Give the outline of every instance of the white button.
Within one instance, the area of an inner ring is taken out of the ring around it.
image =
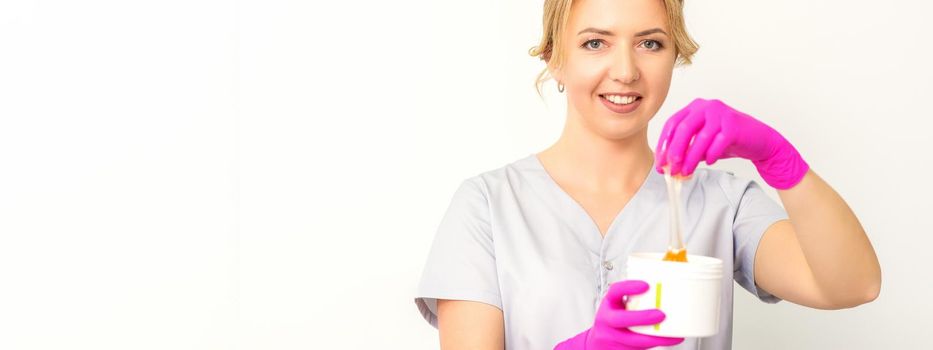
[[[608,270],[612,270],[613,268],[613,266],[611,262],[609,261],[604,261],[604,262],[603,266]]]

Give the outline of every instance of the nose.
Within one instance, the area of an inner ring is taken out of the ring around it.
[[[630,84],[639,79],[640,75],[638,71],[638,66],[633,53],[628,50],[621,50],[614,59],[614,64],[611,66],[609,74],[611,79],[626,84]]]

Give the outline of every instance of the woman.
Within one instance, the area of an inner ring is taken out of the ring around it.
[[[727,349],[731,347],[733,280],[723,279],[720,333],[703,339],[662,338],[632,333],[627,327],[656,324],[665,318],[660,310],[626,311],[625,297],[647,291],[645,282],[624,279],[625,259],[631,252],[665,250],[668,238],[666,190],[661,172],[691,177],[684,185],[686,242],[689,253],[717,257],[732,271],[735,282],[767,303],[784,300],[819,309],[847,308],[872,301],[880,291],[880,268],[873,249],[856,217],[838,194],[811,170],[795,148],[774,129],[718,100],[697,99],[667,120],[654,154],[647,141],[647,125],[666,98],[675,62],[688,65],[697,47],[685,31],[681,0],[546,0],[543,38],[531,53],[547,63],[546,71],[567,95],[567,120],[561,137],[546,150],[465,180],[457,191],[435,237],[416,300],[424,317],[440,330],[441,349],[559,349],[568,350],[639,349],[668,345],[678,349]],[[765,195],[758,184],[713,169],[696,169],[701,160],[709,164],[730,156],[752,160],[765,182],[777,189],[785,209]]]

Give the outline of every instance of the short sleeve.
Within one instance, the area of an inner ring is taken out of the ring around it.
[[[731,184],[733,193],[738,193],[733,224],[734,272],[734,280],[745,289],[766,303],[776,303],[782,300],[755,285],[754,269],[756,252],[762,237],[768,228],[777,221],[789,218],[785,210],[774,200],[768,196],[756,181],[744,180],[729,176],[727,183]]]
[[[499,290],[494,247],[491,226],[489,202],[485,185],[479,177],[464,180],[456,191],[436,232],[416,293],[415,302],[426,321],[437,328],[437,299],[443,299],[476,301],[502,308]]]

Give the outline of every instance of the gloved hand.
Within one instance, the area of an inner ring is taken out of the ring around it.
[[[649,285],[643,281],[637,280],[626,280],[613,283],[597,311],[593,326],[585,331],[556,345],[554,350],[620,350],[645,349],[657,346],[669,346],[676,345],[682,342],[685,338],[673,338],[644,335],[632,332],[626,327],[644,325],[653,325],[661,322],[666,316],[659,310],[626,311],[623,296],[641,294],[649,290]]]
[[[751,160],[764,180],[771,186],[777,189],[788,189],[800,182],[810,168],[793,146],[774,129],[748,115],[738,111],[718,100],[707,100],[698,98],[672,116],[664,125],[655,154],[656,170],[663,173],[662,167],[670,163],[671,175],[691,176],[701,159],[711,165],[720,159],[739,157]]]

